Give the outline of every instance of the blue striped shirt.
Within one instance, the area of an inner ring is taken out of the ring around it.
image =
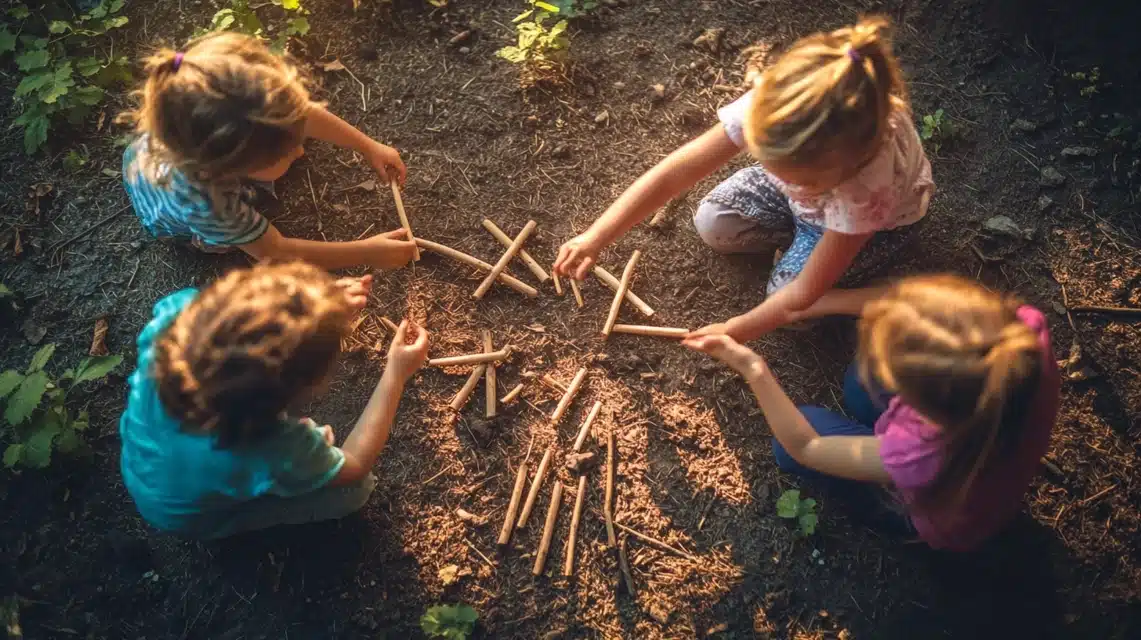
[[[264,234],[269,226],[268,221],[251,206],[253,191],[251,187],[236,182],[232,185],[211,185],[193,181],[181,171],[168,165],[160,165],[153,171],[146,171],[147,137],[141,136],[125,149],[123,160],[123,175],[124,185],[136,213],[145,228],[155,237],[186,239],[206,247],[227,248],[254,242]]]

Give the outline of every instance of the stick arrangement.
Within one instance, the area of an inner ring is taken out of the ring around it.
[[[605,269],[599,266],[595,266],[592,271],[598,279],[608,286],[612,291],[617,291],[620,284],[620,280]],[[648,317],[655,315],[655,310],[646,303],[638,296],[628,289],[625,294],[626,299],[637,307],[642,314]]]
[[[612,328],[612,333],[619,333],[636,335],[678,339],[683,338],[690,332],[688,329],[680,328],[648,326],[640,325],[616,324]]]
[[[584,306],[584,301],[577,280],[571,278],[569,281],[577,306],[581,308]]]
[[[563,292],[558,274],[552,270],[552,277],[555,290],[557,296],[563,296]]]
[[[574,452],[579,452],[589,434],[591,426],[601,409],[602,405],[601,401],[596,401],[585,420],[575,441],[573,447]]]
[[[514,240],[500,259],[493,267],[488,275],[475,291],[472,297],[477,300],[482,298],[490,288],[496,279],[503,271],[511,260],[521,248],[523,244],[536,227],[535,220],[529,220],[524,228]]]
[[[578,529],[584,504],[587,484],[587,476],[582,474],[579,478],[577,492],[566,550],[563,571],[563,576],[571,576],[573,572]]]
[[[480,380],[484,376],[487,366],[484,364],[480,364],[474,368],[467,380],[461,389],[453,399],[449,406],[455,411],[460,411],[464,406]]]
[[[607,437],[606,475],[605,479],[604,510],[608,546],[612,548],[616,546],[616,537],[613,514],[616,467],[615,459],[616,455],[616,436],[612,430]]]
[[[500,403],[506,405],[512,403],[521,393],[524,387],[523,383],[519,383],[500,399]]]
[[[509,346],[497,351],[429,359],[427,363],[430,366],[435,366],[442,367],[475,364],[484,364],[503,360],[510,356],[512,350]]]
[[[493,270],[493,265],[447,246],[417,237],[416,242],[418,246],[441,254],[468,265],[489,272]],[[529,297],[537,297],[539,293],[536,289],[506,273],[501,272],[496,277],[507,286]]]
[[[533,258],[526,250],[520,249],[519,256],[534,275],[538,278],[540,282],[546,282],[551,276],[545,271],[538,261]],[[512,239],[498,227],[495,223],[490,220],[485,218],[482,222],[483,227],[490,232],[493,237],[503,245],[509,248],[512,243]]]
[[[547,514],[542,538],[532,571],[533,575],[538,576],[543,573],[553,536],[555,527],[558,517],[563,490],[563,486],[561,482],[556,481],[552,494],[549,508]]]
[[[540,462],[522,510],[519,516],[517,527],[522,528],[526,523],[533,509],[550,463],[554,453],[554,445],[549,446]]]
[[[413,234],[403,203],[399,185],[395,179],[390,178],[389,182],[401,224],[407,234],[407,240],[415,243],[416,239]],[[420,261],[420,252],[418,246],[414,246],[413,261]]]
[[[516,477],[514,486],[505,519],[497,542],[500,547],[506,546],[509,542],[514,529],[516,515],[526,481],[527,475],[527,464],[525,460],[520,462]]]
[[[559,423],[577,394],[582,385],[587,373],[587,368],[581,368],[576,374],[556,408],[552,416],[552,424],[556,425]]]
[[[629,287],[633,274],[641,255],[641,250],[635,250],[631,256],[625,268],[613,301],[605,324],[601,333],[608,338],[618,317],[621,304]]]
[[[495,417],[497,413],[497,409],[496,405],[497,399],[496,370],[495,363],[493,362],[486,365],[485,380],[485,399],[486,403],[485,416],[487,418]],[[493,352],[493,343],[490,331],[484,330],[482,334],[485,354],[489,354]]]

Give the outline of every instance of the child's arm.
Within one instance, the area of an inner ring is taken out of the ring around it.
[[[823,295],[806,310],[792,313],[792,322],[839,315],[854,316],[860,316],[866,304],[883,296],[888,289],[887,285],[854,289],[832,289]]]
[[[851,264],[856,256],[873,234],[850,235],[828,230],[812,252],[803,270],[796,278],[753,309],[724,323],[712,325],[695,331],[692,335],[707,335],[717,333],[724,333],[739,341],[746,342],[757,338],[777,328],[806,317],[802,315],[830,290]]]
[[[702,135],[676,150],[640,177],[583,233],[565,243],[560,249],[554,267],[557,273],[583,279],[594,264],[600,251],[623,235],[653,212],[727,163],[742,150],[729,138],[722,124],[711,128]]]
[[[805,466],[829,475],[870,482],[889,483],[891,479],[884,468],[879,452],[879,442],[875,436],[820,436],[787,395],[759,355],[725,335],[711,335],[685,339],[684,343],[687,347],[710,355],[732,367],[747,380],[774,435],[792,458]]]
[[[349,485],[360,481],[370,472],[388,440],[399,402],[407,381],[424,363],[428,348],[428,332],[405,319],[398,329],[389,350],[388,363],[365,409],[341,448],[344,454],[344,464],[331,482],[331,486]],[[411,345],[404,344],[407,335],[415,335],[415,341]]]
[[[384,181],[388,181],[390,168],[396,172],[399,184],[403,184],[406,177],[406,168],[397,151],[391,147],[377,142],[320,105],[312,104],[305,125],[305,136],[330,142],[339,146],[355,150],[360,153],[367,159]]]
[[[321,268],[332,270],[361,265],[382,269],[394,269],[402,267],[412,259],[414,251],[414,242],[402,240],[406,235],[405,229],[399,229],[361,240],[344,242],[314,241],[283,236],[273,225],[269,225],[265,233],[255,241],[238,246],[246,253],[259,260],[292,258],[303,260]]]

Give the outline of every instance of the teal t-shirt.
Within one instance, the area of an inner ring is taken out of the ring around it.
[[[291,497],[315,491],[334,479],[345,462],[342,450],[328,445],[313,423],[285,417],[280,432],[254,444],[228,449],[216,449],[211,436],[187,433],[162,405],[152,373],[153,343],[199,292],[187,288],[161,299],[154,307],[153,318],[139,335],[137,369],[130,375],[128,403],[119,424],[122,443],[121,466],[125,485],[145,520],[158,528],[197,537],[210,537],[223,534],[229,518],[246,502],[265,496]]]

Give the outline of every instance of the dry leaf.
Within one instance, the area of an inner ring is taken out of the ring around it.
[[[527,325],[526,328],[535,332],[540,333],[545,333],[546,330],[544,325],[539,324]]]
[[[89,352],[89,356],[104,356],[109,354],[108,350],[105,344],[105,340],[108,329],[108,322],[105,317],[101,317],[96,320],[92,342]]]
[[[346,70],[346,66],[337,59],[322,65],[322,69],[327,72],[342,71]]]
[[[458,582],[459,576],[459,566],[452,564],[454,565],[448,565],[438,570],[438,575],[444,587],[446,587]]]

